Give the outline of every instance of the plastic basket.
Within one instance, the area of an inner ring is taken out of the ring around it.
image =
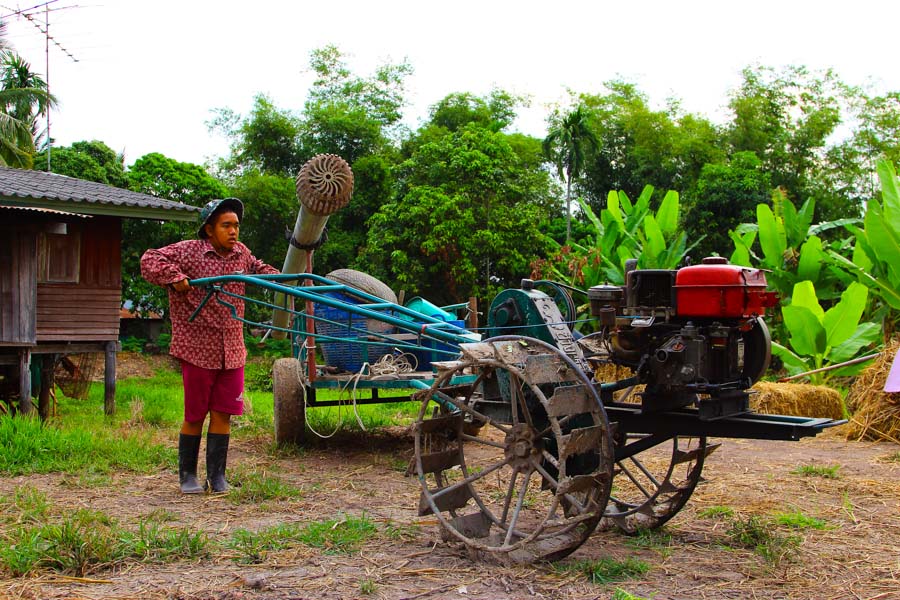
[[[392,353],[392,346],[385,344],[359,343],[368,341],[364,332],[389,333],[393,330],[390,325],[376,319],[369,319],[344,310],[317,303],[314,312],[316,317],[327,319],[335,323],[316,321],[315,327],[317,334],[338,338],[347,338],[348,342],[334,341],[323,341],[319,342],[326,364],[346,371],[355,372],[359,371],[364,363],[372,364],[384,355]],[[358,304],[357,300],[347,295],[329,292],[328,296],[352,304]]]

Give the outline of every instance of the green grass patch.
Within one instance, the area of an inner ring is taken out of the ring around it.
[[[698,513],[701,518],[713,519],[730,518],[734,516],[734,509],[728,506],[716,505],[718,506],[712,506],[702,510]]]
[[[369,579],[361,580],[359,585],[360,593],[364,595],[369,595],[374,594],[377,590],[377,586],[373,580]]]
[[[634,595],[620,588],[616,588],[612,596],[612,600],[649,600],[642,597]]]
[[[806,515],[798,511],[788,513],[778,513],[773,516],[777,524],[789,527],[795,529],[811,529],[824,530],[830,528],[825,520]]]
[[[37,524],[21,524],[0,533],[0,568],[14,577],[45,570],[80,576],[128,559],[140,561],[167,562],[208,556],[208,541],[204,532],[195,532],[187,528],[166,528],[157,523],[141,522],[136,531],[125,529],[103,512],[83,509],[70,514],[59,520]]]
[[[300,496],[300,490],[275,476],[264,472],[260,473],[240,468],[230,472],[229,479],[232,486],[228,494],[228,499],[235,504],[258,503],[265,501],[275,501],[296,498]]]
[[[363,515],[359,517],[347,517],[318,522],[312,522],[305,526],[298,535],[298,539],[307,546],[323,549],[326,554],[351,554],[359,550],[363,543],[377,534],[377,528],[367,516]]]
[[[138,431],[123,433],[108,429],[91,430],[60,425],[43,424],[37,418],[0,416],[0,474],[10,476],[37,473],[64,472],[86,472],[107,473],[115,468],[144,473],[150,473],[175,462],[175,450],[153,443],[151,433]]]
[[[633,548],[640,549],[648,549],[653,550],[665,556],[671,555],[672,536],[665,528],[658,529],[643,529],[639,530],[626,541],[627,545]]]
[[[225,546],[235,552],[234,560],[239,563],[246,564],[257,564],[265,562],[269,552],[288,548],[295,544],[301,528],[295,524],[282,524],[254,532],[246,529],[238,529],[234,531]]]
[[[39,523],[45,520],[49,512],[50,504],[46,494],[30,485],[26,484],[16,489],[12,497],[0,496],[0,520],[10,523]]]
[[[793,555],[799,546],[800,541],[798,537],[781,535],[772,523],[767,522],[755,515],[744,519],[733,519],[726,533],[730,541],[730,547],[750,549],[770,563],[777,564]]]
[[[558,564],[553,567],[562,572],[575,573],[583,575],[593,583],[601,585],[639,577],[650,571],[650,565],[644,561],[632,557],[628,557],[622,560],[618,560],[611,558],[603,558],[595,560],[580,560],[572,563]]]
[[[839,473],[840,465],[823,466],[819,465],[802,465],[793,470],[791,473],[807,477],[819,477],[829,479],[839,479]]]

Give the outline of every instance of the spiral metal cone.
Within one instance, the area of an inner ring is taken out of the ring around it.
[[[335,212],[348,204],[352,194],[354,181],[352,171],[348,163],[339,156],[331,154],[321,154],[315,156],[303,165],[296,179],[296,189],[298,198],[301,204],[314,214],[325,216]]]

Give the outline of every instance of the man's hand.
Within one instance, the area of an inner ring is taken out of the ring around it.
[[[190,290],[190,285],[188,279],[183,279],[178,281],[171,284],[172,287],[175,291],[184,293]]]

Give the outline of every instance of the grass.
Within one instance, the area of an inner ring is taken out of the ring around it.
[[[650,570],[649,564],[644,561],[631,557],[620,560],[609,558],[603,558],[595,560],[580,560],[572,563],[558,564],[553,567],[561,572],[577,573],[584,576],[593,583],[602,585],[639,577]]]
[[[778,564],[783,560],[790,558],[799,546],[800,540],[795,536],[784,536],[775,530],[774,525],[765,521],[754,514],[746,519],[733,518],[726,534],[730,541],[730,547],[750,549],[771,564]]]
[[[651,549],[666,557],[671,556],[672,536],[664,527],[659,529],[646,529],[638,530],[634,536],[629,537],[626,543],[630,547],[638,549]]]
[[[717,506],[719,505],[709,507],[700,511],[698,515],[702,518],[713,519],[730,518],[734,516],[734,509],[728,506]]]
[[[793,470],[791,473],[807,477],[819,477],[829,479],[839,479],[839,473],[840,465],[823,466],[819,465],[802,465]]]
[[[149,432],[134,431],[129,433],[103,428],[96,430],[61,424],[57,425],[43,424],[37,418],[0,416],[0,474],[8,476],[56,472],[81,473],[86,472],[107,473],[115,469],[121,469],[143,473],[150,473],[158,470],[161,466],[174,463],[176,451],[154,443]]]
[[[364,515],[360,517],[349,517],[309,523],[305,525],[295,524],[281,524],[253,532],[245,529],[235,530],[224,546],[235,553],[233,559],[237,562],[245,564],[258,564],[266,561],[269,552],[286,549],[300,545],[322,549],[327,554],[351,554],[356,552],[365,541],[375,536],[378,528]]]
[[[612,600],[647,600],[647,599],[632,594],[620,588],[616,588],[612,596]]]
[[[798,511],[788,513],[778,513],[774,515],[775,523],[795,529],[809,529],[824,530],[830,528],[825,520],[808,516]]]
[[[130,530],[121,526],[103,512],[88,510],[80,510],[50,522],[19,525],[0,534],[0,567],[13,576],[20,576],[40,570],[48,570],[80,576],[127,559],[142,561],[169,562],[208,556],[208,541],[204,532],[194,532],[187,528],[168,528],[149,521],[141,522],[137,530]]]
[[[245,468],[238,468],[229,472],[229,479],[232,487],[228,494],[228,499],[235,504],[256,503],[267,501],[274,501],[298,498],[301,494],[299,489],[285,482],[276,476],[264,472],[260,473],[251,471]]]
[[[326,554],[351,554],[357,551],[364,541],[374,536],[377,532],[377,528],[367,516],[363,515],[359,517],[350,517],[310,523],[300,532],[298,539],[306,545],[324,550]]]

